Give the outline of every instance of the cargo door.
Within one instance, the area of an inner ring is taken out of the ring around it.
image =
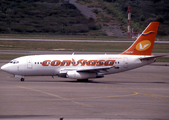
[[[129,58],[125,57],[123,59],[123,64],[124,68],[128,68],[128,59]]]

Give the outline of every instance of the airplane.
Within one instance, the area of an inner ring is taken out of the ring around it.
[[[155,62],[156,58],[165,56],[166,55],[155,56],[151,54],[152,52],[153,47],[159,24],[159,22],[151,22],[142,33],[130,47],[122,53],[114,55],[115,54],[105,54],[101,55],[95,54],[86,55],[82,54],[74,55],[76,54],[68,55],[32,55],[20,57],[12,60],[8,63],[2,66],[1,68],[2,70],[14,75],[15,77],[19,77],[21,81],[24,81],[24,77],[27,76],[55,76],[73,79],[82,80],[87,80],[90,78],[100,78],[104,77],[104,75],[112,74],[122,72],[140,67]]]

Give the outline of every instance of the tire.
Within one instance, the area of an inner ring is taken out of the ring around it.
[[[21,78],[22,83],[24,80],[24,78]]]

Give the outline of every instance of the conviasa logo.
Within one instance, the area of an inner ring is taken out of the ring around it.
[[[79,66],[86,66],[84,65],[89,66],[113,66],[116,60],[86,60],[82,59],[78,60],[75,62],[75,61],[72,57],[72,60],[61,60],[63,61],[59,60],[52,60],[54,61],[49,60],[45,60],[42,62],[42,66],[50,66],[48,65],[53,66],[72,66],[70,65],[75,66],[81,65]]]
[[[151,46],[151,42],[149,40],[145,40],[140,42],[136,45],[136,49],[139,51],[143,51],[146,50]]]

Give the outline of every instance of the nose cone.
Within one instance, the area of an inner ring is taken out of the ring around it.
[[[8,72],[9,70],[9,68],[7,64],[6,64],[2,66],[1,69],[2,70]]]
[[[2,70],[9,73],[14,75],[17,74],[18,74],[19,70],[19,66],[16,64],[10,63],[8,63],[4,65],[1,67],[1,71]]]
[[[16,66],[11,66],[9,63],[4,65],[1,67],[1,71],[2,70],[9,73],[14,74],[16,71]]]

